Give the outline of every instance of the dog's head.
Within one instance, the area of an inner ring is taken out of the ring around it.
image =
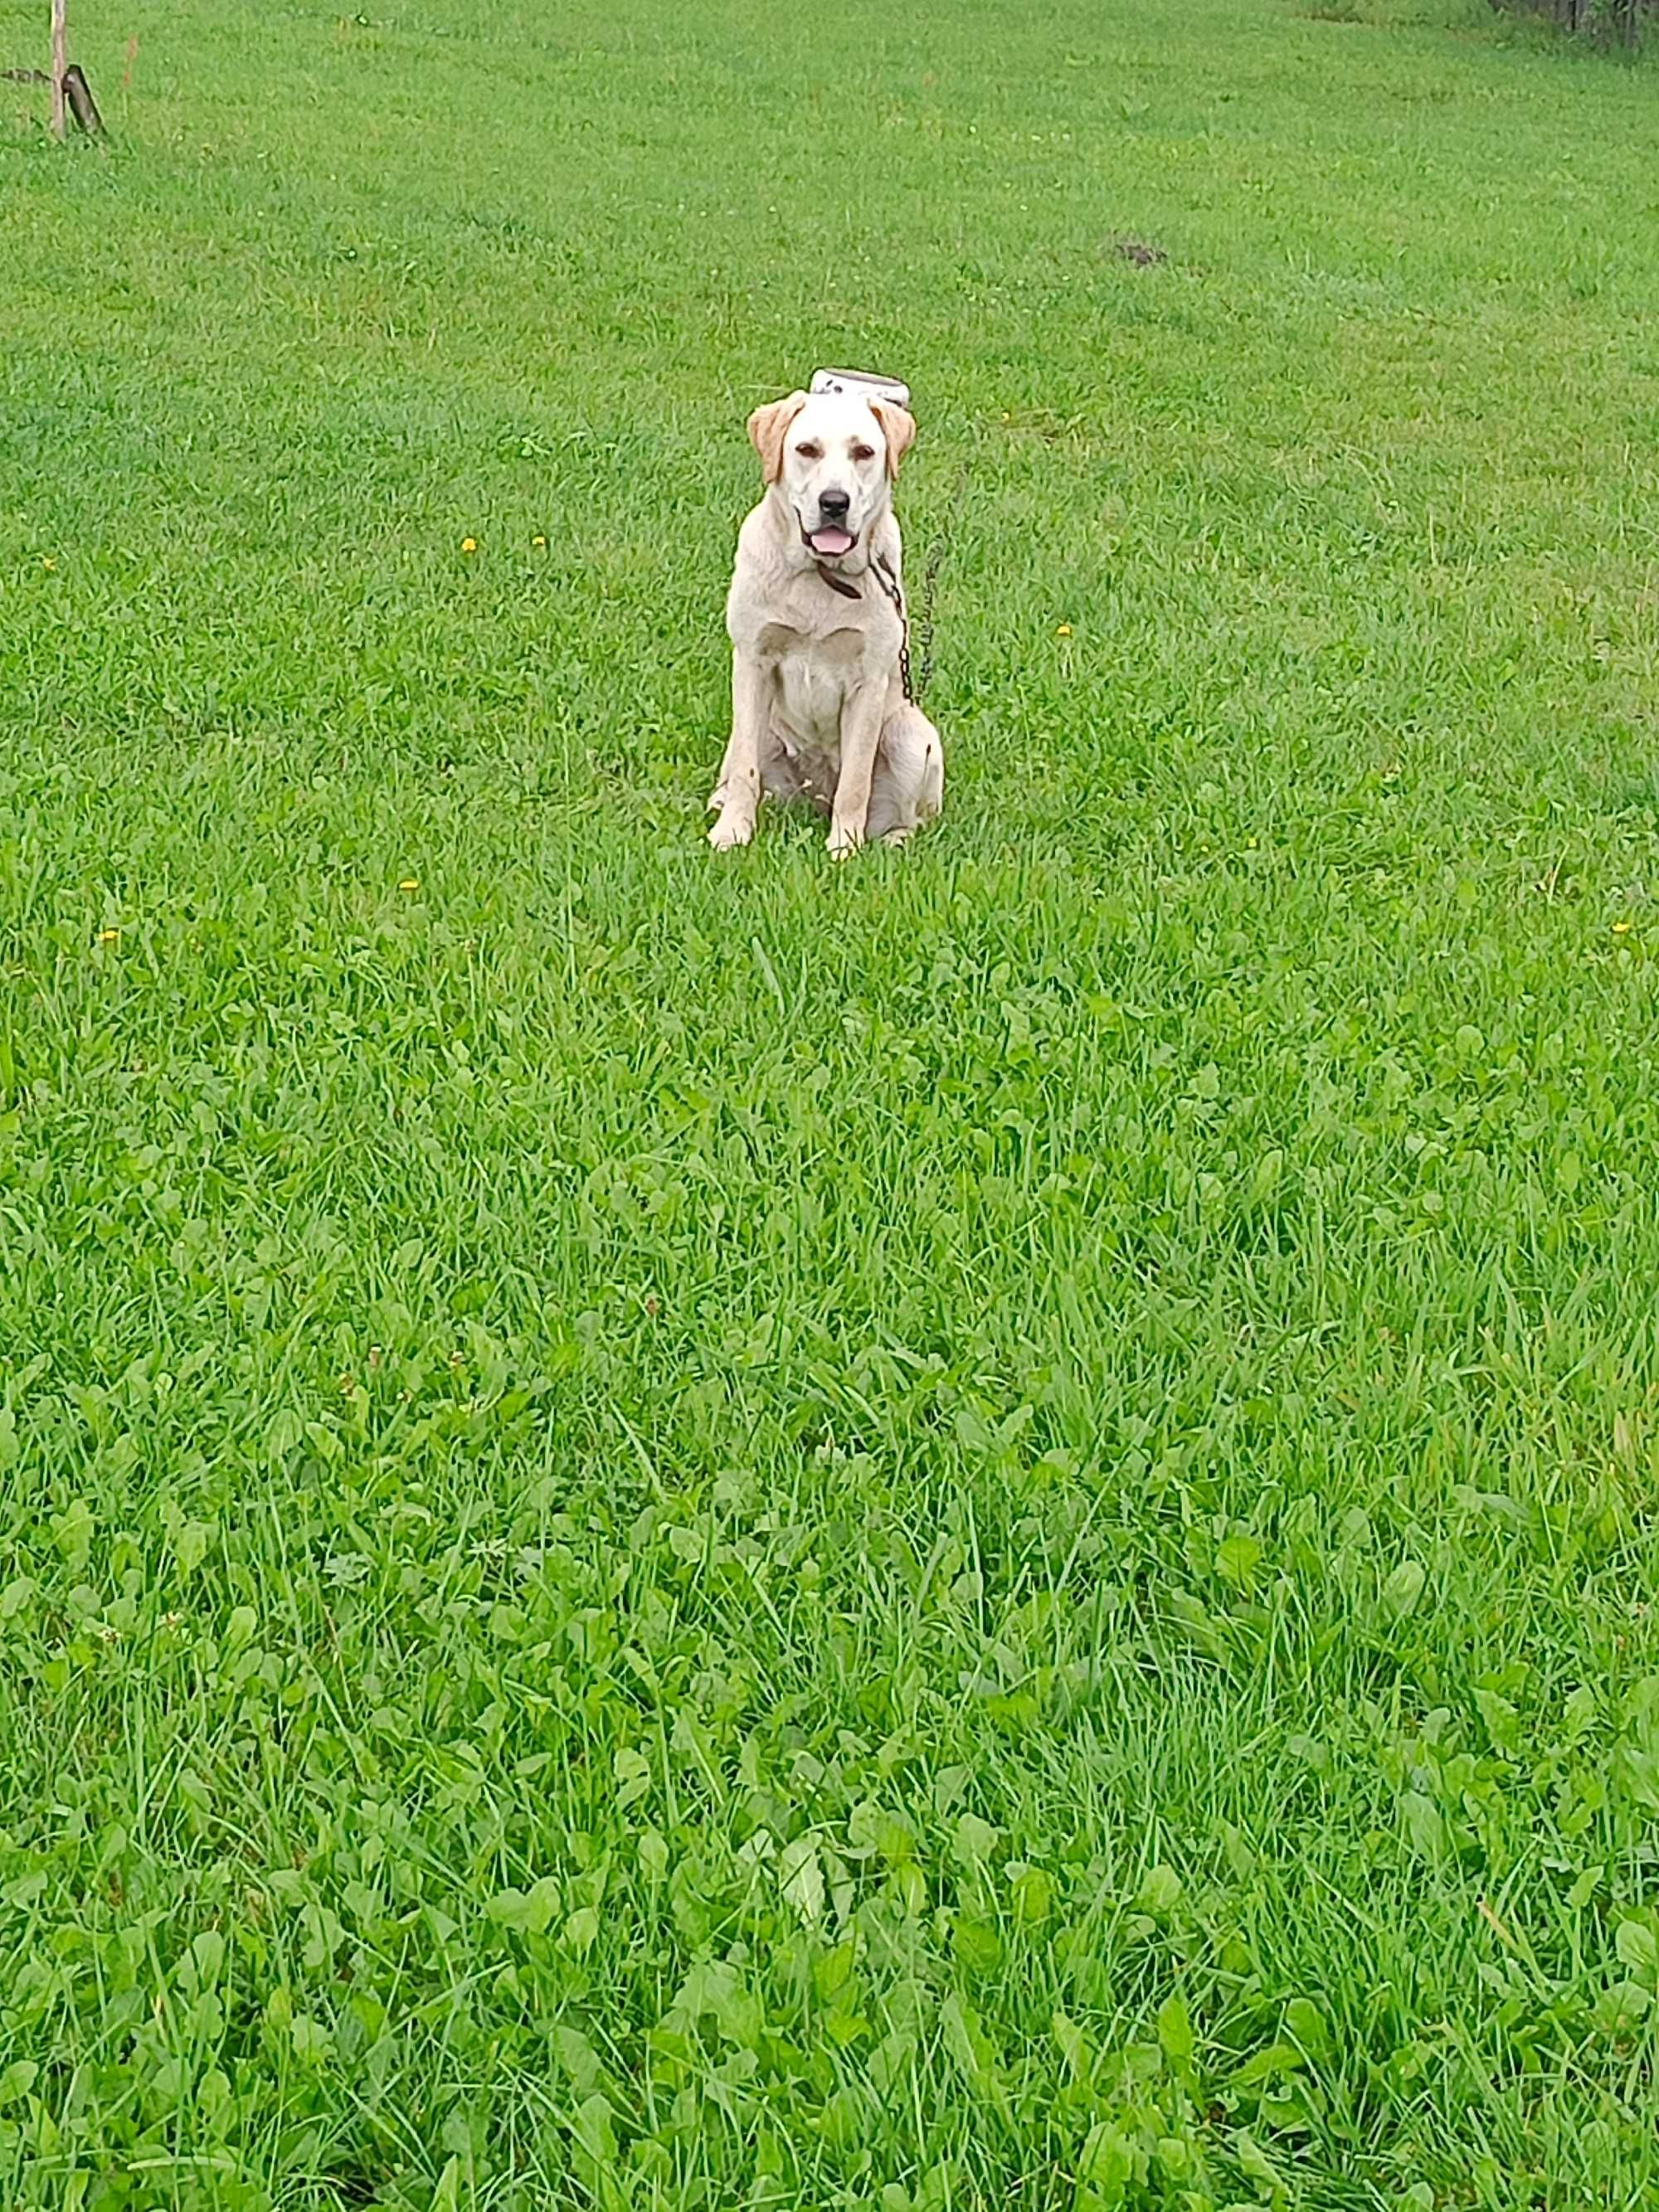
[[[856,555],[890,504],[891,478],[916,432],[913,416],[898,406],[846,393],[809,395],[799,391],[755,411],[748,422],[749,434],[760,457],[766,482],[781,491],[791,511],[801,541],[815,559],[837,563]]]

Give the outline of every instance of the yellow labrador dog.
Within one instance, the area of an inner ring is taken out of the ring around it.
[[[840,860],[873,838],[899,843],[943,805],[943,748],[937,729],[906,696],[901,538],[891,508],[891,483],[916,427],[902,407],[845,392],[795,393],[755,411],[747,426],[764,471],[765,495],[742,526],[726,618],[734,652],[732,732],[709,806],[718,817],[708,836],[716,850],[749,843],[763,794],[808,799],[830,816],[829,853]]]

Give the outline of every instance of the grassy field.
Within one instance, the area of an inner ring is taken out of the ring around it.
[[[1029,9],[951,0],[774,11],[746,0],[237,6],[72,0],[77,48],[115,134],[108,156],[46,141],[34,90],[0,89],[0,2202],[14,2207],[926,2212],[1652,2207],[1659,2025],[1659,218],[1653,77],[1489,17],[1239,0]],[[726,736],[726,566],[754,477],[743,415],[827,359],[908,376],[924,428],[901,486],[913,556],[946,532],[933,708],[952,750],[946,819],[908,852],[830,868],[817,823],[769,817],[750,853],[714,860],[700,811]],[[0,0],[5,64],[43,61],[43,7]]]

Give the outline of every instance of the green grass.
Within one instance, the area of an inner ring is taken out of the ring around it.
[[[1326,20],[1279,0],[1098,6],[459,0],[384,12],[73,0],[75,41],[115,134],[108,156],[45,140],[34,91],[0,89],[0,2199],[7,2207],[884,2212],[1653,2205],[1659,1929],[1659,218],[1652,78],[1474,10]],[[726,737],[725,575],[754,471],[742,416],[825,359],[909,377],[924,429],[901,487],[914,556],[947,528],[933,708],[951,750],[946,818],[908,851],[830,868],[817,823],[769,817],[747,855],[708,856],[700,811]],[[41,8],[0,0],[6,64],[43,60]]]

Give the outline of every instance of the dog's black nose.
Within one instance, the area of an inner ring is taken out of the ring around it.
[[[824,490],[820,495],[819,503],[821,513],[826,518],[838,521],[845,520],[850,507],[850,495],[843,490]]]

